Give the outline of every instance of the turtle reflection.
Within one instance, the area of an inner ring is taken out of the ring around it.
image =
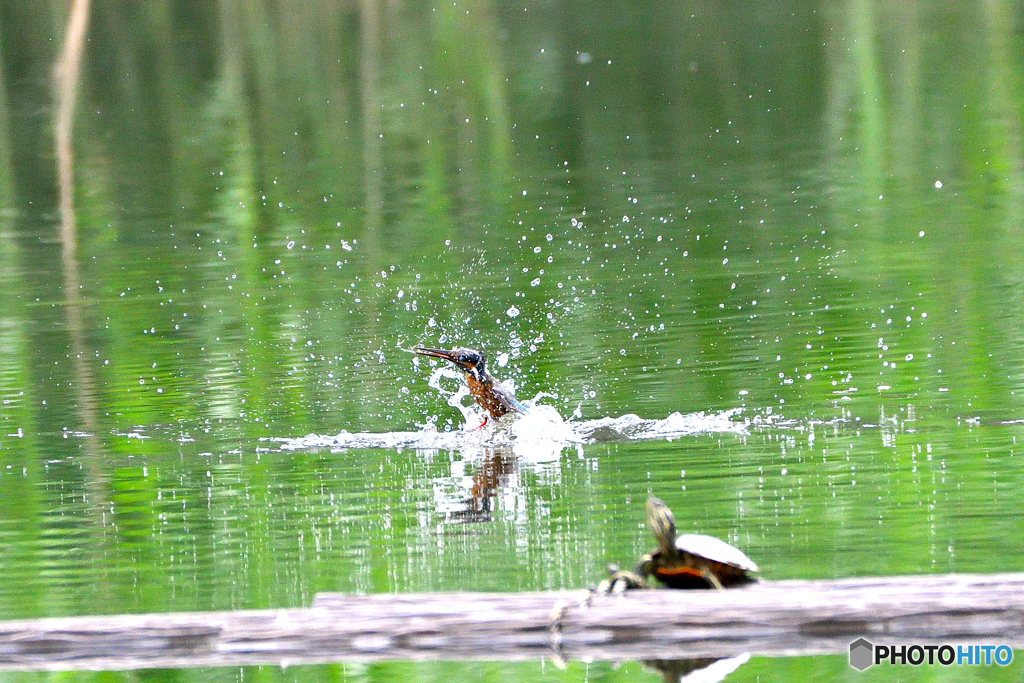
[[[718,659],[711,658],[685,659],[643,660],[642,664],[661,673],[665,683],[717,683],[721,681],[749,660],[749,653],[744,653],[733,657]]]

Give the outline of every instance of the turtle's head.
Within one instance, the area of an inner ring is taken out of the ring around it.
[[[646,504],[646,521],[662,552],[667,555],[675,554],[676,526],[674,516],[672,512],[663,501],[656,497],[650,497]]]

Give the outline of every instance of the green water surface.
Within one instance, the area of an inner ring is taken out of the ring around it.
[[[642,523],[645,498],[659,495],[674,509],[681,528],[720,536],[747,552],[770,579],[1024,570],[1024,472],[1017,440],[1024,437],[1024,9],[1014,2],[490,2],[93,1],[74,126],[73,225],[62,230],[52,122],[53,70],[68,20],[62,3],[0,2],[0,619],[111,613],[308,606],[317,592],[515,591],[583,588],[599,581],[608,562],[628,564],[654,544]],[[417,344],[485,348],[495,374],[574,420],[736,410],[747,431],[567,447],[554,457],[489,450],[281,449],[282,440],[314,433],[457,430],[466,426],[405,349]],[[60,674],[60,680],[660,680],[640,663],[437,663]],[[1020,680],[1020,652],[1010,667],[877,667],[860,674],[841,657],[753,658],[726,680]],[[55,675],[1,673],[0,681],[47,681]]]

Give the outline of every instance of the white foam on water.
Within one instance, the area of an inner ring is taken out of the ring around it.
[[[417,431],[388,432],[380,433],[343,431],[334,436],[313,434],[293,439],[272,438],[284,450],[326,448],[331,449],[366,448],[444,450],[469,450],[498,447],[510,448],[516,455],[533,462],[551,462],[557,460],[562,449],[570,445],[645,440],[671,439],[702,433],[747,433],[748,422],[734,419],[743,409],[736,408],[716,413],[697,412],[689,414],[673,413],[662,419],[645,419],[633,414],[582,421],[565,421],[553,406],[526,401],[527,413],[522,415],[508,415],[498,420],[489,420],[485,427],[473,428],[482,421],[474,407],[458,406],[466,409],[466,424],[475,426],[448,432],[439,432],[433,424],[425,424]]]

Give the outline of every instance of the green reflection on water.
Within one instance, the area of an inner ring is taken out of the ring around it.
[[[1021,9],[1010,3],[674,5],[505,5],[473,0],[447,6],[336,3],[94,3],[76,129],[77,276],[72,279],[58,243],[49,79],[65,21],[59,4],[7,3],[0,10],[0,407],[0,612],[3,617],[306,605],[317,591],[533,590],[582,587],[598,581],[607,562],[628,563],[653,544],[642,524],[642,502],[653,492],[673,506],[683,528],[717,534],[747,551],[771,578],[1022,570],[1020,432],[1022,272]],[[751,433],[565,449],[556,461],[477,451],[282,452],[260,438],[462,426],[403,349],[416,343],[483,346],[498,376],[514,380],[521,398],[547,391],[563,416],[665,415],[744,407]],[[401,676],[630,677],[639,667],[554,670],[536,665],[392,665],[249,671],[245,677],[394,678]],[[847,670],[841,658],[753,659],[729,680],[831,674]],[[920,670],[904,674],[937,681],[949,672]]]

